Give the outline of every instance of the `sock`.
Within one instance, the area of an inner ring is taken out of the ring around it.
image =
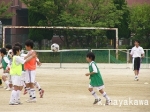
[[[17,91],[17,100],[20,101],[20,92],[22,91],[18,90]]]
[[[105,91],[102,95],[104,95],[102,96],[106,98],[106,100],[110,100],[110,99],[106,93]]]
[[[25,88],[29,94],[29,97],[32,98],[32,97],[31,93],[30,88]]]
[[[10,100],[10,102],[15,103],[17,99],[17,91],[13,90],[12,89]]]
[[[135,75],[135,78],[138,78],[138,75]]]
[[[36,89],[37,87],[40,92],[41,88],[38,82],[35,82]]]
[[[25,89],[26,87],[26,85],[24,81],[23,85]]]
[[[32,99],[36,98],[36,93],[34,88],[30,89],[31,94],[32,98]]]
[[[95,97],[93,98],[98,99],[98,97],[95,91],[92,91],[91,94]]]
[[[5,83],[8,88],[9,88],[9,81],[7,80],[6,79]]]

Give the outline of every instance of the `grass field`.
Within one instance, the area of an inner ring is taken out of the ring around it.
[[[93,97],[87,89],[88,89],[89,78],[84,75],[84,74],[88,72],[87,65],[84,69],[79,69],[74,66],[74,68],[62,69],[64,68],[49,68],[49,64],[44,65],[43,63],[43,66],[37,69],[37,77],[36,79],[40,84],[45,91],[44,98],[39,98],[39,95],[37,91],[37,103],[26,103],[25,100],[28,99],[28,95],[25,95],[21,94],[21,100],[23,104],[22,105],[18,105],[12,106],[13,105],[8,105],[10,96],[10,91],[6,91],[2,88],[0,88],[0,94],[1,98],[0,107],[0,112],[150,112],[150,79],[149,69],[142,69],[140,72],[140,80],[138,81],[133,81],[134,77],[133,72],[131,69],[100,69],[102,75],[105,83],[105,90],[110,97],[112,101],[112,105],[108,106],[100,105],[93,105],[94,98]],[[134,105],[128,103],[128,105],[120,105],[119,101],[128,101],[129,99],[134,101],[138,100],[148,101],[148,105]],[[102,101],[103,105],[105,103],[105,99],[97,92]],[[114,101],[118,101],[118,105],[114,104]],[[145,84],[143,83],[148,82],[149,84]],[[71,63],[70,66],[72,66]]]

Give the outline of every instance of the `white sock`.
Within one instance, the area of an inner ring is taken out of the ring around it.
[[[12,90],[10,100],[10,102],[15,103],[16,101],[17,95],[17,91],[13,90]]]
[[[7,80],[6,79],[5,83],[7,87],[8,89],[9,87],[9,81]]]
[[[102,96],[106,98],[106,100],[110,100],[110,99],[107,95],[105,91],[102,95],[104,95]]]
[[[138,78],[138,75],[135,75],[135,78]]]
[[[26,85],[24,81],[23,83],[23,87],[26,88]]]
[[[36,93],[34,88],[30,89],[31,94],[32,98],[32,99],[36,98]]]
[[[22,91],[18,90],[17,91],[17,100],[20,101],[20,92]]]
[[[32,98],[32,97],[31,93],[30,88],[25,88],[29,94],[29,97]]]
[[[35,82],[36,89],[37,87],[40,92],[41,88],[38,82]]]
[[[91,94],[95,97],[93,98],[98,99],[98,97],[95,91],[92,91]]]

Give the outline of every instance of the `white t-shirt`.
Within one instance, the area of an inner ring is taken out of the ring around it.
[[[25,60],[23,60],[25,59],[19,56],[14,56],[15,58],[15,62],[17,65],[22,64],[23,64],[27,61]]]
[[[96,73],[98,73],[96,65],[93,63],[92,63],[93,61],[89,64],[91,65],[92,64],[93,72]]]
[[[143,48],[139,46],[140,47],[135,47],[137,46],[133,47],[130,53],[134,59],[136,57],[141,57],[142,54],[144,54],[144,52]]]

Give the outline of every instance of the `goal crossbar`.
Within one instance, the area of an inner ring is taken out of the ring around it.
[[[97,27],[72,27],[66,26],[68,27],[58,26],[3,26],[3,43],[2,43],[4,48],[5,44],[5,29],[6,29],[10,28],[8,29],[12,28],[10,29],[15,28],[31,28],[46,29],[73,29],[71,30],[76,29],[76,30],[79,29],[92,30],[96,29],[94,30],[115,30],[116,32],[116,49],[118,49],[118,28],[111,28]]]

